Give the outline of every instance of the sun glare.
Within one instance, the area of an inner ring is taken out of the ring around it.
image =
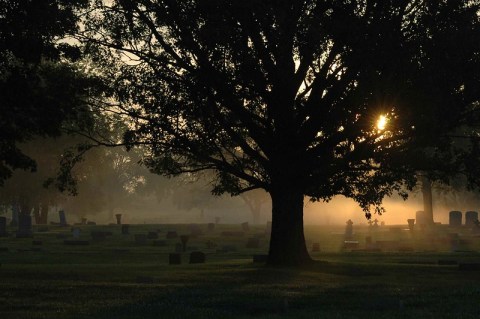
[[[376,125],[378,130],[382,131],[385,130],[387,122],[387,119],[385,115],[380,115],[377,121]]]

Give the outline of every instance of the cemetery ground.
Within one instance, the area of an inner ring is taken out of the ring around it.
[[[199,224],[193,228],[189,225],[130,225],[128,234],[122,234],[120,225],[76,226],[78,245],[65,244],[65,240],[72,240],[72,227],[48,226],[34,226],[34,238],[14,238],[14,228],[8,227],[9,236],[0,238],[0,319],[41,318],[319,318],[477,318],[480,311],[480,238],[464,227],[454,228],[438,224],[433,231],[408,230],[406,225],[392,226],[356,226],[351,240],[345,242],[345,226],[306,226],[306,237],[309,250],[316,246],[310,255],[319,262],[302,269],[272,268],[251,260],[253,255],[267,254],[268,248],[268,236],[265,232],[265,226],[251,226],[246,230],[239,225],[216,225],[214,229]],[[192,251],[205,252],[205,263],[188,263]],[[180,237],[166,239],[168,231],[189,236],[184,253]],[[180,253],[181,265],[169,265],[169,255],[176,250]],[[258,238],[255,245],[245,246],[249,238]]]

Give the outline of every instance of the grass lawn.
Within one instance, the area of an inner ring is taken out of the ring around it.
[[[173,251],[179,239],[166,240],[166,246],[155,247],[150,239],[147,245],[134,244],[133,234],[159,229],[162,240],[167,230],[177,230],[179,234],[188,233],[188,225],[131,225],[131,235],[121,235],[119,226],[82,226],[82,239],[90,240],[90,230],[110,230],[114,234],[102,242],[92,242],[87,246],[65,246],[58,234],[70,234],[70,229],[50,226],[48,231],[35,234],[34,240],[42,241],[41,246],[32,246],[32,239],[0,238],[0,318],[202,318],[468,318],[480,318],[480,270],[461,270],[457,263],[480,263],[478,240],[472,237],[470,250],[455,252],[438,248],[424,249],[425,237],[402,234],[402,240],[414,246],[416,250],[408,252],[392,252],[340,251],[342,240],[340,227],[337,231],[323,227],[306,227],[307,243],[320,242],[322,250],[311,254],[319,263],[300,270],[271,268],[252,262],[252,254],[265,253],[268,249],[268,237],[261,239],[262,245],[257,249],[245,249],[245,241],[252,235],[262,233],[263,228],[255,225],[244,238],[225,238],[220,235],[223,230],[237,229],[239,225],[222,225],[214,231],[189,241],[189,250],[182,254],[182,265],[168,265],[168,254]],[[187,264],[190,250],[203,250],[207,256],[206,264]],[[380,230],[372,235],[367,228],[355,234],[359,239],[369,235],[379,239],[388,239],[399,234]],[[218,250],[225,245],[236,246],[238,250],[223,252]],[[216,247],[205,248],[206,242],[215,243]],[[448,261],[444,266],[438,261]]]

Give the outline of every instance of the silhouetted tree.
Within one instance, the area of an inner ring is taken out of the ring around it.
[[[67,123],[79,123],[87,120],[86,106],[83,102],[83,98],[89,95],[89,90],[92,86],[91,80],[71,62],[79,58],[80,50],[73,45],[58,40],[77,29],[78,9],[87,4],[87,0],[5,0],[0,2],[0,148],[0,185],[9,177],[14,169],[35,170],[35,161],[20,150],[17,144],[28,141],[37,136],[60,136],[61,127]]]
[[[305,245],[303,226],[303,203],[305,194],[316,200],[328,200],[339,194],[356,200],[370,218],[372,205],[381,214],[381,200],[396,191],[402,195],[415,184],[415,171],[428,171],[432,180],[439,179],[447,173],[467,172],[476,159],[477,139],[470,140],[467,148],[457,151],[453,142],[454,128],[476,113],[479,99],[479,1],[461,0],[418,1],[380,0],[290,0],[282,1],[118,0],[114,1],[92,1],[95,6],[85,18],[86,28],[81,37],[109,80],[119,103],[112,111],[122,112],[133,127],[125,135],[125,142],[130,145],[142,144],[149,148],[143,163],[156,173],[169,175],[212,169],[216,173],[213,192],[237,194],[259,188],[265,189],[272,197],[272,227],[268,263],[276,265],[301,265],[311,260]],[[385,129],[378,129],[375,123],[381,113],[389,119]]]

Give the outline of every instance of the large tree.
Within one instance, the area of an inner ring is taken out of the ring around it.
[[[339,194],[357,200],[369,218],[371,209],[381,213],[381,200],[396,191],[402,194],[414,185],[416,171],[429,171],[431,180],[466,171],[465,154],[475,154],[477,140],[472,139],[462,151],[455,151],[453,130],[477,111],[479,100],[480,30],[478,0],[440,0],[436,1],[404,0],[286,0],[279,1],[225,0],[116,0],[110,1],[93,1],[94,8],[87,15],[85,33],[80,35],[111,84],[118,102],[111,111],[124,113],[133,127],[125,135],[125,143],[146,145],[149,150],[143,162],[156,173],[170,175],[207,170],[216,171],[213,192],[237,194],[257,188],[265,189],[272,198],[272,227],[268,263],[278,265],[300,265],[311,260],[306,248],[303,229],[303,202],[306,195],[315,200],[328,200]],[[385,128],[375,125],[381,114],[388,120]],[[472,155],[468,161],[475,166],[476,157]]]

